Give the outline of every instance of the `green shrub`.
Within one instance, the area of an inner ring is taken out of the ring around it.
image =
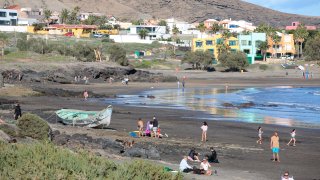
[[[114,62],[118,62],[117,63],[123,66],[128,66],[129,64],[128,60],[126,56],[126,50],[122,47],[118,45],[114,44],[109,47],[107,51],[110,56],[109,57],[110,60]]]
[[[119,170],[114,174],[114,178],[117,179],[135,179],[139,180],[146,179],[164,179],[168,180],[173,179],[182,179],[182,175],[179,173],[174,176],[173,174],[166,172],[165,171],[163,167],[155,165],[155,164],[141,160],[137,160],[132,162],[123,164]]]
[[[134,65],[135,68],[139,68],[146,69],[151,68],[152,63],[151,62],[151,61],[142,60],[142,62],[138,61],[140,62],[135,62]]]
[[[8,124],[1,124],[0,126],[0,130],[1,130],[8,135],[12,137],[17,137],[18,135],[18,127],[17,129],[14,125]]]
[[[179,180],[183,178],[181,174],[174,175],[169,172],[165,172],[162,167],[143,161],[135,161],[127,164],[119,165],[102,157],[95,156],[94,154],[83,151],[77,153],[73,153],[68,150],[53,146],[51,143],[39,143],[30,145],[28,144],[9,144],[0,142],[0,179],[79,179],[119,179],[123,180],[142,179],[168,179]]]
[[[263,64],[259,66],[259,69],[262,70],[267,70],[268,69],[268,65],[264,64]]]
[[[26,113],[28,114],[23,114],[22,117],[19,118],[17,122],[17,125],[20,130],[19,131],[19,135],[22,136],[26,136],[39,140],[47,140],[48,138],[48,134],[50,130],[50,128],[46,121],[44,120],[40,117],[34,114]]]

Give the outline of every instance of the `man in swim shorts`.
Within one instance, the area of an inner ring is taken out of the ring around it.
[[[279,137],[277,132],[274,132],[274,134],[271,138],[270,145],[271,150],[272,148],[273,157],[273,161],[275,161],[280,162],[279,155],[279,149],[280,151],[279,142]]]

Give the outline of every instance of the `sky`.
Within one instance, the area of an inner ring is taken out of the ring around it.
[[[248,2],[262,6],[276,10],[283,12],[297,14],[312,16],[320,16],[320,0],[242,0]]]

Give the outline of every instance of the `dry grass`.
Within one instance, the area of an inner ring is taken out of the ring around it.
[[[31,89],[26,87],[20,86],[8,86],[8,85],[0,89],[0,97],[15,97],[30,96],[34,96],[39,95],[39,93],[34,91]]]

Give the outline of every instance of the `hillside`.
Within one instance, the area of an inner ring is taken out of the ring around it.
[[[164,18],[175,17],[190,22],[202,21],[209,18],[219,18],[221,19],[230,18],[238,20],[242,19],[259,24],[263,22],[279,27],[287,25],[294,21],[300,21],[307,24],[320,26],[320,17],[313,17],[291,14],[284,13],[259,6],[239,0],[158,0],[93,0],[95,1],[89,0],[7,0],[12,4],[19,4],[23,7],[40,7],[58,11],[64,8],[70,9],[76,6],[81,7],[81,12],[100,12],[115,16],[119,18],[126,19],[151,18],[151,17]]]

